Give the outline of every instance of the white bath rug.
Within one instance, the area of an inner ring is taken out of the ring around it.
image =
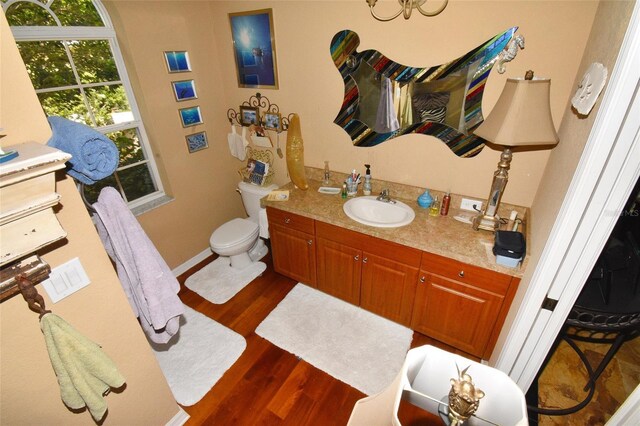
[[[379,392],[391,383],[401,369],[412,339],[412,330],[304,285],[299,283],[292,290],[256,329],[256,333],[281,348],[300,357],[311,364],[336,378],[369,395]]]
[[[167,344],[150,343],[153,350],[173,394],[177,402],[185,406],[193,405],[203,397],[235,362],[246,348],[246,342],[243,336],[192,309],[185,305],[185,312],[181,320],[180,332]]]
[[[241,270],[237,270],[228,265],[226,259],[218,258],[189,277],[185,282],[185,286],[197,293],[204,298],[215,304],[224,304],[253,280],[265,271],[267,265],[262,262],[256,262]]]

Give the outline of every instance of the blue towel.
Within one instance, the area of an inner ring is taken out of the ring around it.
[[[91,185],[113,174],[119,163],[119,152],[113,141],[95,130],[83,124],[74,122],[61,117],[54,116],[47,118],[52,129],[52,136],[46,144],[72,155],[71,159],[67,162],[67,173],[84,184]]]

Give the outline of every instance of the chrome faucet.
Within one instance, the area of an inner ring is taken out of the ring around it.
[[[389,193],[389,189],[383,189],[380,194],[376,199],[379,201],[385,202],[387,203],[391,203],[395,204],[397,202],[396,201],[391,199]]]

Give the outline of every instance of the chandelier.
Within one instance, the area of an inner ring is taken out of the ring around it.
[[[439,8],[433,11],[425,11],[420,7],[428,0],[397,0],[401,7],[395,14],[389,17],[379,17],[374,11],[374,7],[378,0],[366,0],[370,8],[372,16],[378,20],[383,21],[389,21],[396,18],[402,14],[405,19],[409,19],[412,13],[413,9],[417,9],[423,16],[435,16],[442,12],[446,7],[448,3],[448,0],[443,0],[443,2]]]

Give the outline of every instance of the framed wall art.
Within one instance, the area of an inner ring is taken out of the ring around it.
[[[172,82],[173,91],[176,101],[183,101],[193,99],[197,99],[197,95],[194,80],[184,80],[180,81],[176,81]]]
[[[203,122],[199,106],[194,106],[196,107],[191,107],[187,108],[179,109],[179,113],[183,127],[188,127],[204,123]]]
[[[169,73],[173,73],[186,72],[191,71],[188,53],[187,51],[165,51],[164,54],[167,67]]]
[[[203,131],[185,136],[187,144],[188,149],[190,153],[196,152],[203,149],[208,148],[208,142],[206,132]]]
[[[244,126],[255,125],[259,125],[259,113],[257,107],[242,105],[239,107],[240,115],[240,123]]]
[[[265,112],[264,117],[265,123],[264,127],[267,129],[271,130],[280,131],[281,129],[281,115],[280,113],[270,112]]]
[[[278,81],[275,44],[272,9],[262,9],[253,11],[234,13],[229,13],[237,78],[239,87],[260,88],[267,88],[278,89]]]

